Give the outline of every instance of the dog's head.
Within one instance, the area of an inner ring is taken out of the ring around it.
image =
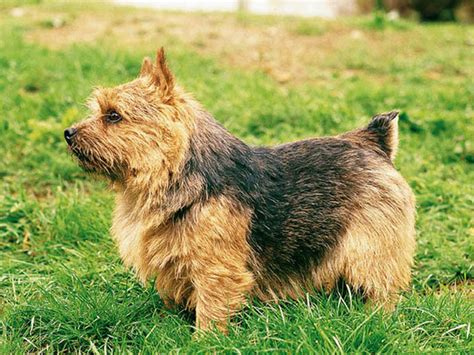
[[[182,162],[189,143],[190,132],[193,125],[187,98],[175,84],[175,80],[166,63],[163,49],[159,49],[155,63],[148,58],[144,59],[138,78],[130,82],[114,88],[100,88],[96,90],[89,101],[91,113],[87,119],[65,130],[64,135],[70,150],[77,158],[81,166],[86,170],[104,175],[115,181],[126,181],[146,175],[152,174],[158,179],[162,176],[172,175],[178,168]]]

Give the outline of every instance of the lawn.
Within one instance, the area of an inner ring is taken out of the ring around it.
[[[49,352],[219,352],[249,353],[259,351],[338,353],[412,352],[473,353],[474,271],[474,26],[454,24],[426,24],[359,17],[334,21],[230,14],[190,14],[144,10],[48,1],[13,10],[14,1],[7,0],[0,8],[0,353]],[[93,87],[115,85],[136,78],[143,55],[152,55],[161,44],[167,49],[169,62],[180,83],[196,96],[223,125],[250,144],[274,144],[313,136],[332,135],[365,125],[373,114],[400,109],[400,150],[395,164],[409,182],[417,198],[417,252],[412,285],[392,316],[364,306],[360,299],[347,292],[309,295],[300,301],[275,304],[252,304],[234,321],[228,336],[216,333],[193,339],[192,321],[178,310],[166,310],[151,284],[144,287],[137,282],[132,272],[124,268],[109,234],[113,197],[105,182],[95,180],[80,170],[67,153],[62,129],[86,116],[85,102]]]

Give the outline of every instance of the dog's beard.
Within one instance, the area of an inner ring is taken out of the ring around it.
[[[95,157],[92,153],[85,151],[76,145],[72,145],[74,146],[69,147],[69,151],[75,159],[80,167],[86,172],[91,174],[105,177],[113,181],[116,181],[120,175],[115,167],[110,166],[106,164],[104,159],[100,157]]]

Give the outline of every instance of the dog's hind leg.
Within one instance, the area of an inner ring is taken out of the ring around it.
[[[348,234],[340,246],[343,263],[342,276],[353,289],[360,289],[370,304],[379,305],[388,310],[393,309],[398,300],[398,294],[409,286],[415,246],[414,213],[414,201],[410,192],[402,195],[396,193],[404,190],[403,186],[394,187],[392,195],[374,203],[365,203],[354,220]]]
[[[384,233],[376,234],[360,234],[355,231],[351,232],[344,247],[345,259],[345,265],[342,275],[348,285],[357,290],[361,290],[369,303],[389,310],[393,309],[397,301],[399,292],[407,288],[411,277],[412,257],[414,246],[413,234],[396,227],[390,232],[394,233],[389,235]]]

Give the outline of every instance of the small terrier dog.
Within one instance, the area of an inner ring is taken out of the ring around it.
[[[165,61],[164,51],[159,49],[155,63],[145,57],[137,79],[114,88],[97,89],[90,101],[92,116],[63,132],[70,149],[84,170],[108,177],[117,195],[111,231],[124,263],[133,268],[142,282],[154,277],[157,291],[167,305],[176,304],[195,312],[197,329],[217,328],[225,331],[229,317],[238,312],[252,296],[262,300],[296,298],[314,289],[331,290],[341,278],[352,289],[360,290],[368,301],[389,309],[395,305],[400,291],[409,285],[415,245],[415,202],[410,187],[392,165],[398,146],[398,114],[394,112],[375,116],[367,127],[334,137],[308,139],[272,147],[251,147],[232,135],[179,86]]]

